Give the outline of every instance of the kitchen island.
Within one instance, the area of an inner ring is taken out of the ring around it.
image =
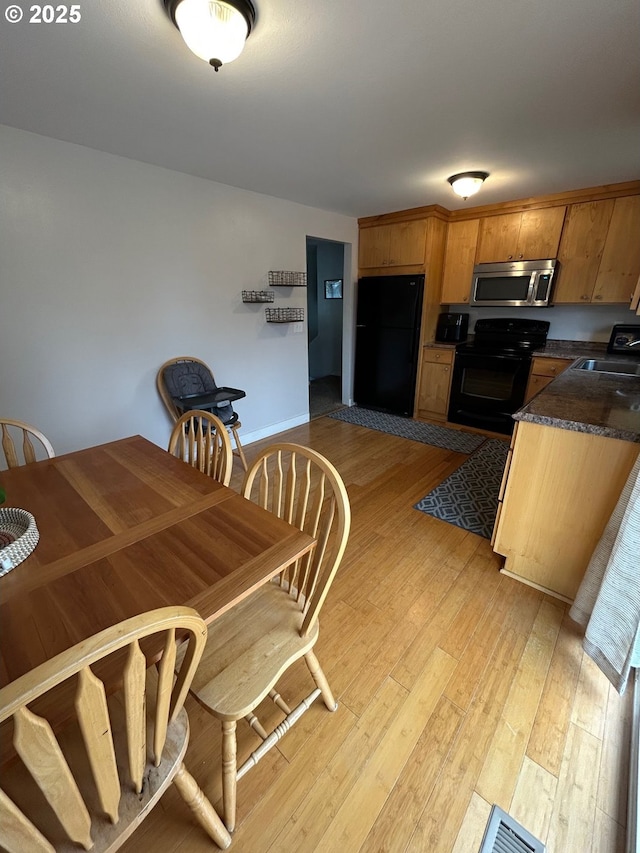
[[[640,451],[640,377],[596,373],[571,367],[555,379],[514,415],[516,425],[499,496],[500,501],[492,542],[494,550],[505,557],[503,572],[565,601],[573,600],[587,565]]]

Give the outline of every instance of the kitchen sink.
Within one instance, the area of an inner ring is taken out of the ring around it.
[[[625,361],[602,360],[596,359],[582,359],[573,366],[573,369],[579,369],[602,373],[640,377],[640,363],[636,363]]]

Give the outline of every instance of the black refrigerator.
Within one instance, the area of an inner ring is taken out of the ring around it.
[[[360,406],[406,416],[413,416],[418,359],[421,316],[424,287],[424,275],[363,277],[358,281],[357,296],[354,402]]]

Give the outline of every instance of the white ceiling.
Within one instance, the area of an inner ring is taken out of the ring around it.
[[[6,124],[235,186],[354,216],[363,216],[434,203],[453,209],[466,205],[451,192],[445,178],[458,171],[483,169],[491,173],[479,196],[466,204],[482,204],[640,178],[640,3],[636,0],[386,0],[256,0],[257,22],[240,59],[216,72],[189,52],[158,0],[80,0],[82,19],[78,24],[28,24],[29,2],[20,0],[26,16],[20,23],[0,25],[1,121]]]

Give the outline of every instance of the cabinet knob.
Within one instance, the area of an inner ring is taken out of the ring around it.
[[[589,299],[590,298],[586,295],[582,295],[580,298],[581,300],[585,300],[585,301]]]
[[[523,259],[523,253],[520,253],[518,256],[519,259]]]
[[[596,301],[597,300],[602,300],[603,298],[604,297],[600,294],[599,294],[594,297]]]
[[[513,255],[509,254],[508,257],[509,260],[513,259]]]

